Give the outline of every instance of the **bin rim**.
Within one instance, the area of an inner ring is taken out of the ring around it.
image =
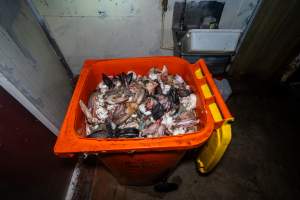
[[[183,150],[191,149],[198,147],[208,139],[214,130],[214,120],[205,101],[204,96],[201,89],[198,88],[199,84],[198,83],[199,81],[194,72],[195,64],[190,64],[186,61],[180,58],[172,56],[156,56],[154,57],[122,58],[114,59],[104,59],[86,60],[82,69],[72,97],[57,140],[54,149],[54,153],[61,156],[72,156],[77,153],[87,153],[91,154],[96,153],[140,152],[149,151]],[[85,80],[89,71],[93,65],[99,62],[104,62],[130,60],[135,61],[145,59],[171,59],[175,61],[185,62],[189,67],[190,72],[197,85],[197,90],[199,94],[200,100],[204,107],[204,111],[206,115],[206,121],[203,127],[198,131],[191,133],[174,136],[166,136],[154,138],[111,138],[107,139],[84,138],[79,136],[74,128],[75,126],[75,115],[73,114],[78,105],[80,98],[80,93],[84,86]]]

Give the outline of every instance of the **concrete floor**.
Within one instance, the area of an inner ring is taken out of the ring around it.
[[[96,171],[93,182],[86,199],[145,199],[164,199],[168,200],[181,199],[296,199],[300,194],[300,180],[298,147],[300,130],[298,113],[300,113],[299,104],[300,100],[292,97],[285,91],[278,88],[264,86],[264,83],[256,83],[254,81],[246,83],[233,83],[233,94],[228,103],[229,107],[236,119],[233,125],[233,137],[230,145],[221,162],[213,172],[205,176],[197,173],[194,161],[190,156],[185,158],[168,180],[180,183],[180,188],[176,191],[162,194],[153,191],[153,187],[128,187],[119,185],[116,181],[103,167],[99,166]]]

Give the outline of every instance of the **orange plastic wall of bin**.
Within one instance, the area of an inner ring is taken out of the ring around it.
[[[128,154],[109,154],[102,157],[101,158],[102,163],[109,169],[113,176],[117,179],[119,183],[127,185],[147,185],[155,183],[160,180],[165,176],[170,174],[174,168],[179,162],[184,155],[186,151],[182,150],[177,151],[150,152],[143,152]]]
[[[200,88],[201,80],[197,79],[195,75],[196,66],[190,64],[184,60],[176,57],[148,57],[144,58],[135,58],[104,60],[89,60],[85,62],[82,70],[61,129],[54,150],[57,155],[64,156],[70,156],[80,153],[96,153],[101,155],[100,158],[113,174],[121,183],[128,184],[145,184],[150,183],[156,180],[168,171],[174,168],[184,154],[186,150],[196,148],[202,145],[210,136],[214,128],[214,122]],[[163,64],[167,66],[170,74],[178,74],[182,76],[186,82],[190,85],[197,96],[197,105],[196,112],[201,121],[197,132],[174,136],[168,136],[156,138],[111,138],[105,139],[85,138],[84,116],[80,109],[79,104],[80,99],[86,103],[90,95],[100,81],[103,73],[110,75],[115,75],[121,72],[134,71],[138,74],[144,75],[153,67],[163,68]]]

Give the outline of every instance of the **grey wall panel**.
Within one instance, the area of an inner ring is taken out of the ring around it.
[[[0,4],[0,70],[2,79],[1,83],[6,85],[5,88],[12,88],[18,92],[9,91],[10,93],[19,94],[26,102],[26,104],[36,109],[35,114],[37,118],[44,118],[49,123],[45,125],[56,133],[60,126],[64,116],[72,91],[71,83],[64,68],[62,66],[50,45],[39,25],[34,18],[27,4],[22,1],[12,0],[14,1],[6,1],[2,0]]]

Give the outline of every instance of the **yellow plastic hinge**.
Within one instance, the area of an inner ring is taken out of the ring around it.
[[[223,118],[218,107],[216,103],[213,103],[209,105],[209,108],[215,122],[219,122],[223,120]]]
[[[197,159],[198,169],[201,173],[207,173],[213,170],[216,165],[218,164],[226,150],[231,140],[231,125],[226,122],[222,125],[222,126],[214,131],[209,139],[203,147],[201,148]]]
[[[203,84],[201,87],[201,89],[203,93],[205,98],[213,97],[212,96],[212,94],[207,84]]]
[[[200,68],[198,68],[195,72],[196,78],[199,79],[203,78],[203,74]]]

